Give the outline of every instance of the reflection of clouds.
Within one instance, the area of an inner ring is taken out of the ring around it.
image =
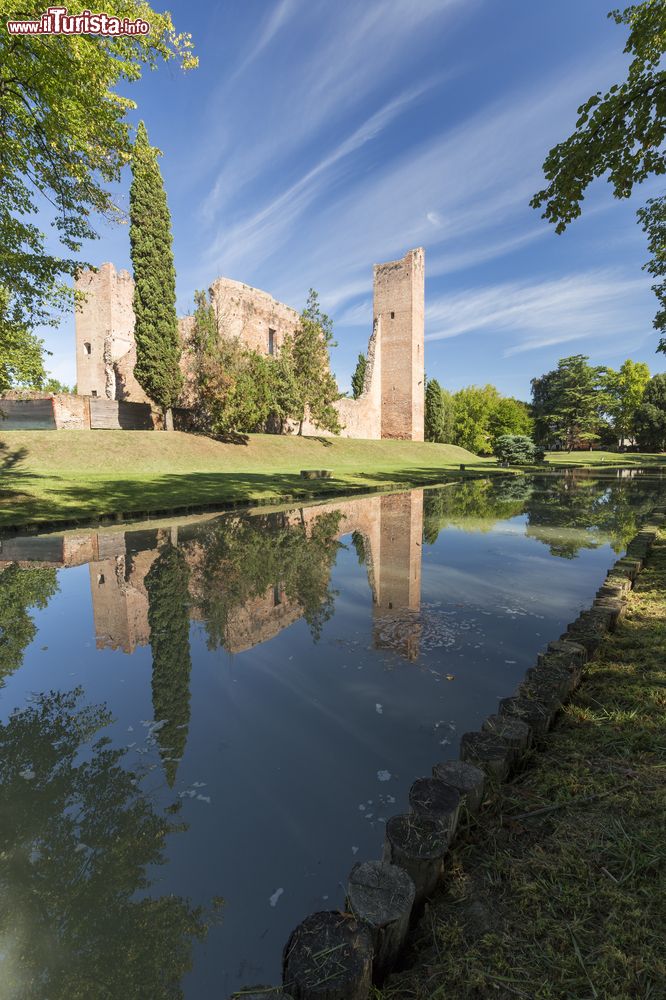
[[[462,570],[455,567],[426,563],[424,569],[423,591],[425,596],[432,595],[456,603],[464,602],[470,605],[469,610],[476,609],[502,613],[509,596],[513,607],[520,605],[533,606],[538,603],[546,605],[549,613],[565,613],[572,607],[572,595],[568,588],[554,590],[553,559],[547,556],[527,558],[520,556],[520,566],[515,575],[497,575],[496,582],[481,571]]]

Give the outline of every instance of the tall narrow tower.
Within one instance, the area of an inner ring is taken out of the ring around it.
[[[378,320],[381,340],[381,438],[424,441],[424,249],[418,248],[409,251],[402,260],[374,265],[374,318]]]

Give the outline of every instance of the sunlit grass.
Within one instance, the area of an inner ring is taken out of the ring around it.
[[[605,641],[598,659],[588,667],[584,683],[523,773],[508,786],[501,802],[489,807],[452,854],[445,890],[428,911],[414,938],[411,970],[392,979],[376,996],[386,1000],[517,997],[565,1000],[658,998],[663,995],[666,970],[663,942],[666,938],[666,840],[663,833],[666,802],[666,532],[662,537],[630,598],[629,612],[615,634]],[[555,810],[537,814],[537,810],[555,805]]]

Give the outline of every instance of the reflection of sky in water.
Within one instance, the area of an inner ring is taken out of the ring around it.
[[[59,592],[44,609],[31,612],[38,629],[19,670],[7,679],[1,693],[3,720],[34,692],[83,686],[88,703],[107,703],[115,721],[107,729],[115,745],[127,747],[127,766],[146,765],[144,784],[156,802],[180,801],[189,830],[168,837],[168,864],[151,870],[153,896],[175,893],[202,904],[217,895],[225,898],[222,921],[195,950],[195,969],[183,982],[187,998],[223,996],[242,983],[279,980],[280,951],[291,928],[311,910],[342,905],[344,881],[354,861],[380,856],[385,818],[406,807],[408,786],[439,759],[456,756],[459,734],[478,725],[514,687],[539,650],[587,605],[615,557],[604,526],[591,532],[577,524],[569,529],[552,522],[566,516],[566,497],[555,519],[534,503],[528,512],[505,510],[494,527],[485,508],[483,530],[467,530],[464,519],[422,537],[422,493],[415,493],[405,508],[388,497],[354,501],[354,505],[373,504],[381,526],[364,514],[366,560],[371,563],[376,603],[346,523],[329,579],[336,607],[315,644],[306,621],[298,617],[271,635],[272,607],[288,600],[278,586],[241,622],[245,639],[254,615],[261,619],[258,644],[235,654],[208,648],[205,614],[190,625],[191,662],[189,719],[181,724],[188,741],[171,790],[162,779],[163,757],[158,753],[161,727],[154,727],[150,645],[138,645],[132,655],[95,645],[101,627],[92,610],[100,573],[85,565],[59,570]],[[203,547],[189,549],[194,580]],[[550,546],[568,545],[568,558],[550,555]],[[127,550],[140,551],[137,532],[132,534]],[[182,536],[197,540],[204,529],[194,528]],[[609,505],[603,491],[597,491],[599,504]]]

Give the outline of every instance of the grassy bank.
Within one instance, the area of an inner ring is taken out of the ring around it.
[[[630,597],[628,614],[615,633],[607,638],[576,695],[521,774],[504,788],[502,801],[489,806],[452,854],[446,890],[435,900],[413,936],[412,969],[394,977],[379,995],[385,1000],[443,1000],[447,998],[546,998],[634,1000],[663,997],[666,969],[663,943],[666,938],[666,841],[663,834],[666,801],[666,532],[662,534]]]
[[[46,431],[0,432],[0,528],[29,522],[48,523],[115,513],[152,512],[176,507],[276,500],[283,497],[307,498],[365,488],[415,485],[434,481],[462,463],[479,470],[494,464],[455,446],[396,441],[372,441],[263,435],[250,435],[241,443],[223,443],[201,436],[182,433],[128,432]],[[299,478],[301,469],[331,469],[331,479],[308,481]]]
[[[629,468],[630,467],[645,467],[666,466],[666,454],[660,453],[628,453],[597,451],[574,451],[570,452],[549,452],[546,457],[548,463],[557,466],[612,466]]]

